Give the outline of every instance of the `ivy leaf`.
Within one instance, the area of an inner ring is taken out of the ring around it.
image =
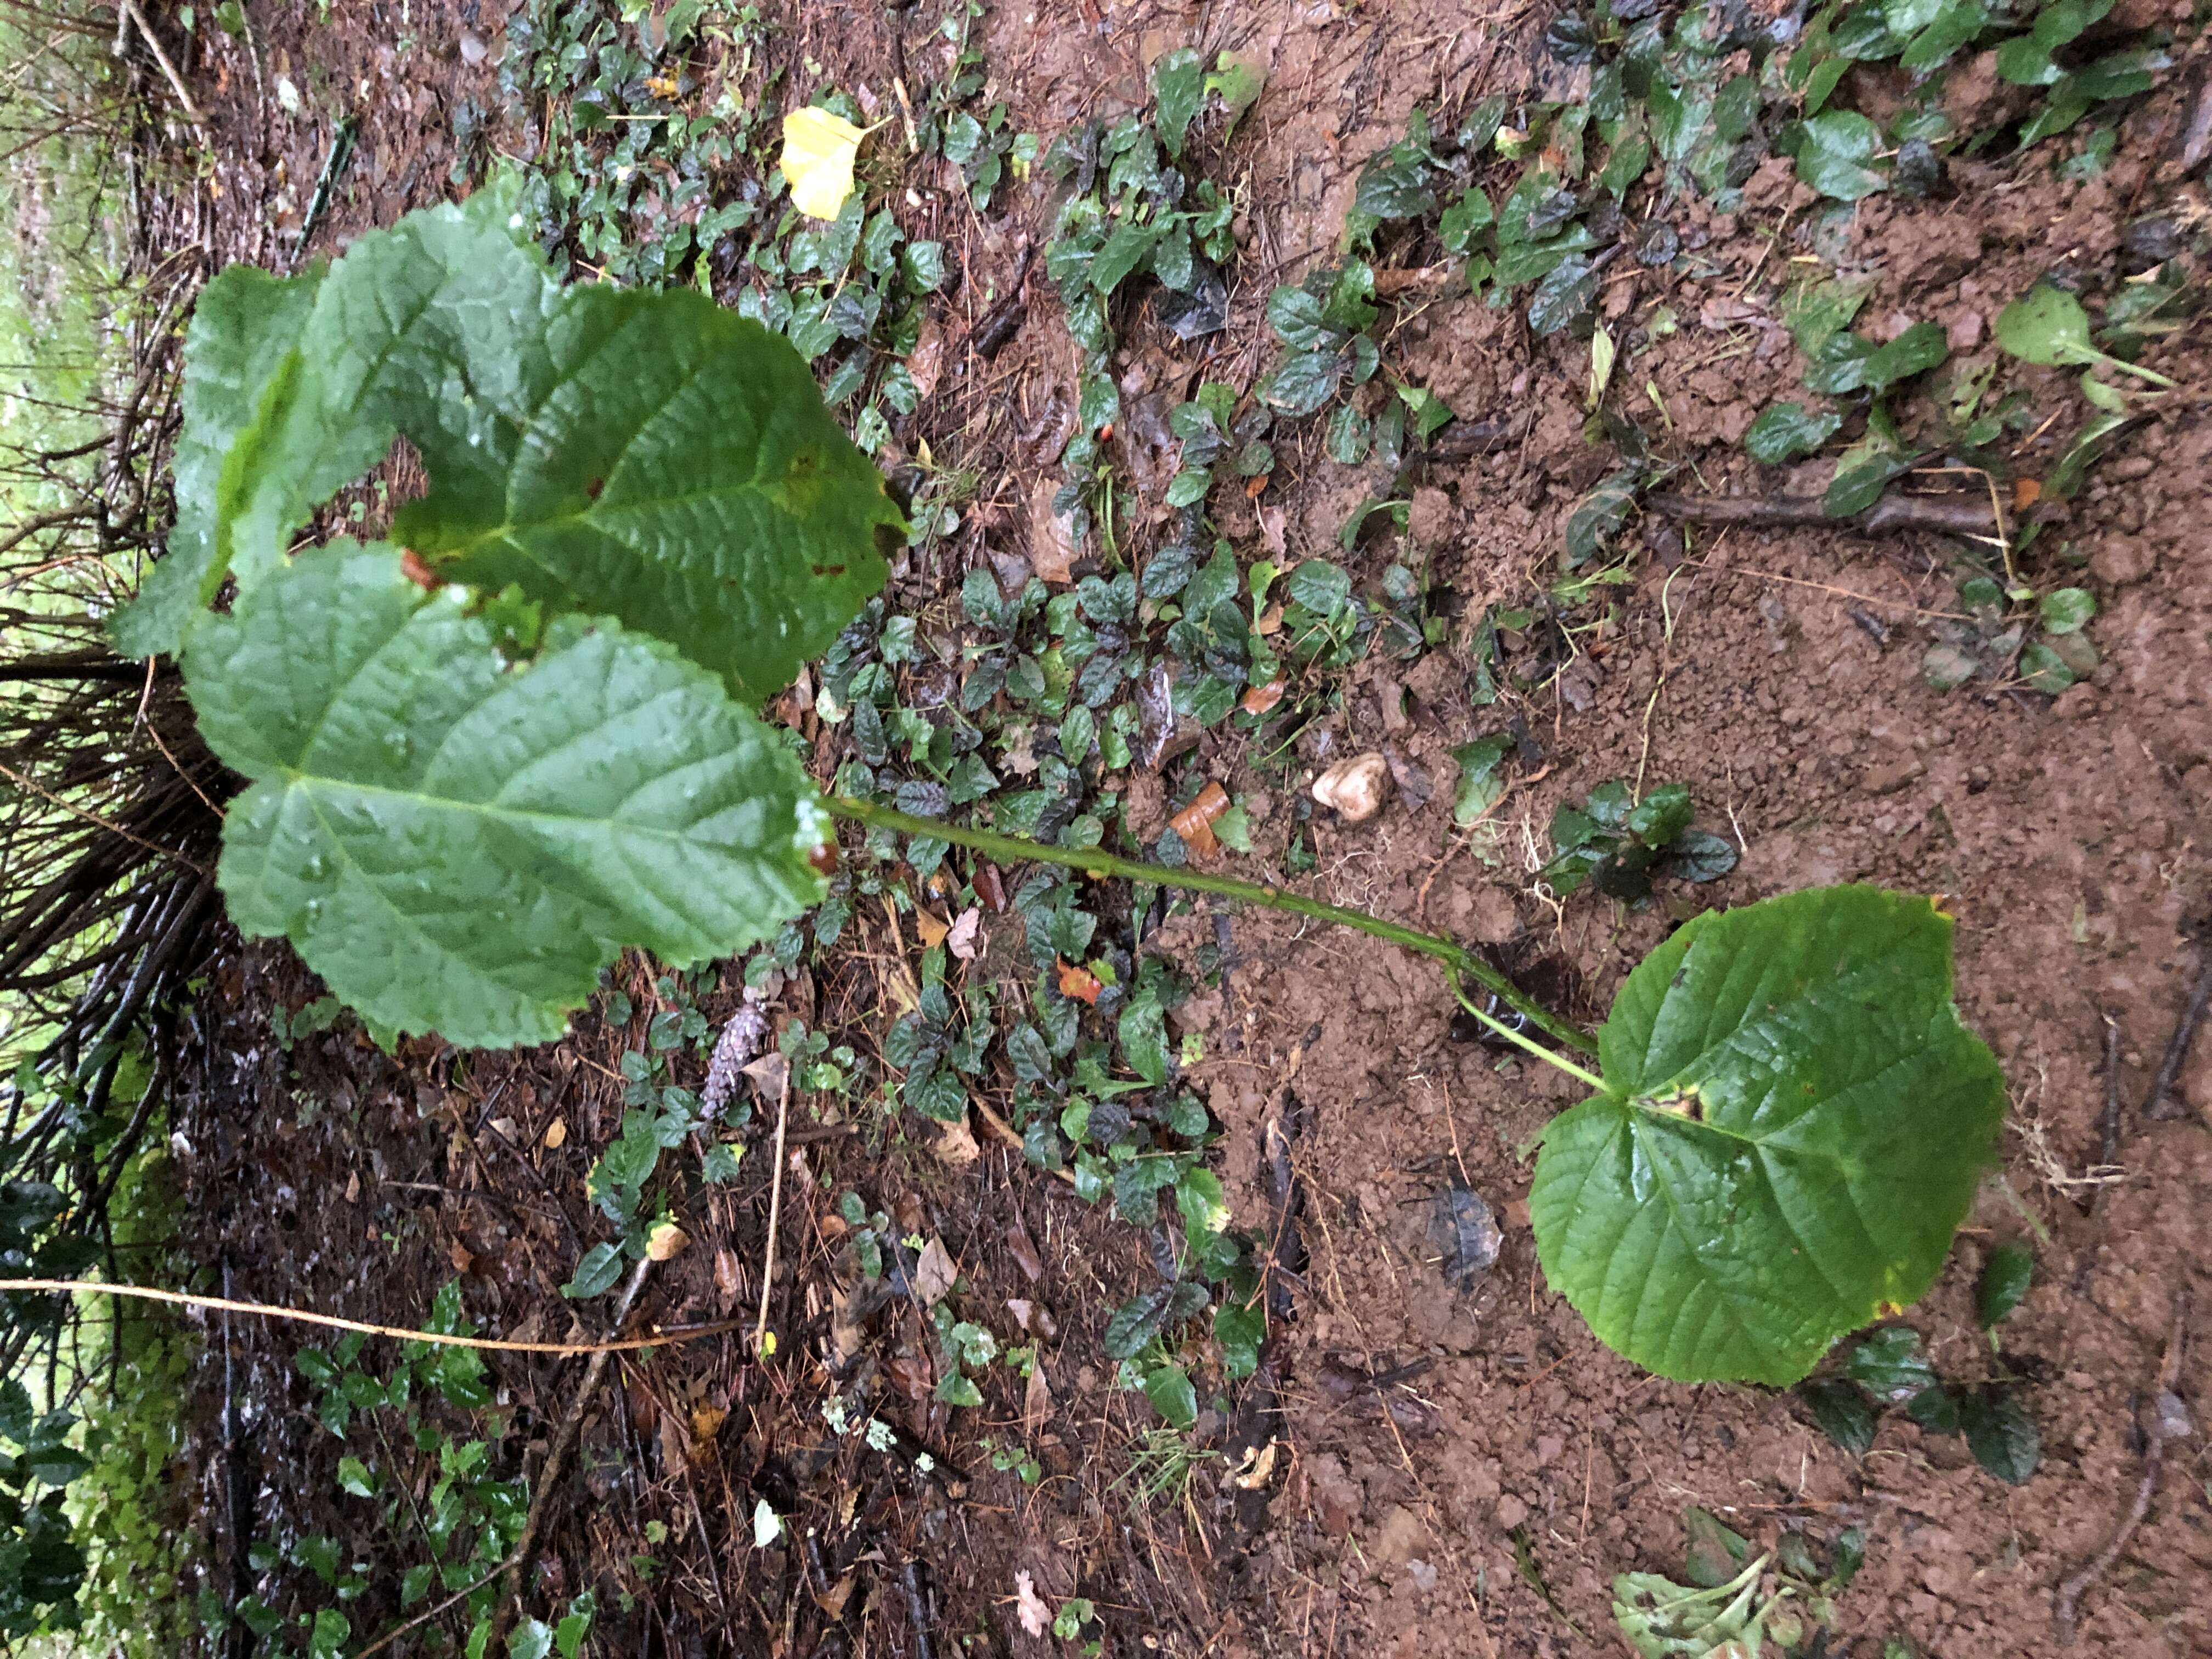
[[[173,647],[185,612],[179,589],[210,597],[228,572],[248,590],[279,565],[285,541],[313,507],[407,435],[422,453],[433,489],[398,515],[394,537],[449,578],[497,592],[513,583],[549,611],[600,613],[670,643],[757,702],[828,646],[887,576],[877,538],[904,528],[875,471],[823,408],[810,371],[787,340],[685,289],[652,293],[596,284],[562,289],[538,252],[518,242],[514,192],[496,186],[361,238],[313,290],[312,307],[253,402],[252,422],[225,433],[242,398],[220,387],[205,395],[206,418],[185,443],[227,447],[209,534],[176,550],[188,568],[165,580],[131,644]],[[203,357],[215,374],[263,364],[289,330],[304,290],[284,289],[265,319],[246,302],[268,286],[245,282],[216,313]]]
[[[1205,77],[1205,92],[1220,94],[1228,115],[1222,138],[1225,144],[1241,118],[1257,100],[1265,84],[1265,64],[1255,54],[1224,50],[1218,54],[1216,70]]]
[[[1599,1038],[1605,1087],[1547,1127],[1529,1202],[1544,1273],[1607,1343],[1645,1368],[1679,1380],[1799,1381],[1839,1335],[1920,1296],[1934,1279],[1993,1149],[2006,1102],[2002,1074],[1985,1046],[1960,1024],[1951,1000],[1951,921],[1927,899],[1850,885],[1800,892],[1693,920],[1645,958],[1626,981]]]
[[[1127,1302],[1112,1316],[1101,1342],[1107,1357],[1118,1360],[1132,1358],[1169,1327],[1193,1316],[1205,1307],[1208,1299],[1205,1285],[1190,1280],[1178,1280],[1158,1285]]]
[[[1461,770],[1453,812],[1455,823],[1463,829],[1481,818],[1504,793],[1505,782],[1499,772],[1504,758],[1515,746],[1511,736],[1500,733],[1457,746],[1449,750]]]
[[[197,618],[184,654],[188,687],[210,746],[253,785],[228,812],[219,875],[234,921],[246,934],[286,935],[335,994],[373,1023],[399,1031],[436,1031],[464,1048],[551,1041],[624,945],[643,945],[675,966],[735,954],[820,899],[823,884],[807,860],[829,835],[814,790],[785,745],[703,671],[609,621],[562,618],[526,671],[504,668],[489,623],[467,615],[463,588],[427,595],[403,575],[392,548],[343,544],[302,557],[240,594],[231,614]]]
[[[1778,465],[1815,452],[1842,426],[1842,416],[1831,412],[1808,413],[1801,404],[1793,401],[1772,404],[1754,421],[1746,434],[1745,447],[1755,459],[1765,465]]]
[[[1573,508],[1565,528],[1566,561],[1570,568],[1579,567],[1601,554],[1621,528],[1634,501],[1640,475],[1638,468],[1632,466],[1616,471],[1598,483]]]
[[[1182,48],[1164,54],[1154,65],[1153,82],[1157,101],[1156,125],[1160,140],[1171,157],[1180,160],[1189,125],[1204,102],[1206,88],[1203,58],[1194,49]]]
[[[1248,1304],[1229,1299],[1215,1309],[1213,1334],[1223,1351],[1223,1370],[1231,1379],[1249,1376],[1256,1370],[1260,1349],[1266,1337],[1266,1316],[1263,1301],[1256,1297]]]
[[[597,1296],[611,1288],[620,1274],[623,1257],[619,1245],[604,1242],[592,1247],[579,1261],[571,1280],[561,1287],[563,1295],[578,1300]]]
[[[1993,1328],[2014,1310],[2028,1291],[2033,1279],[2033,1254],[2027,1245],[2016,1240],[1999,1244],[1990,1253],[1978,1285],[1977,1305],[1978,1322],[1984,1329]]]
[[[1800,124],[1796,132],[1796,162],[1798,179],[1822,194],[1842,201],[1855,201],[1883,187],[1883,177],[1863,165],[1875,156],[1882,144],[1880,129],[1869,118],[1852,111],[1826,111]]]
[[[2033,1420],[2006,1389],[1994,1388],[1975,1391],[1960,1404],[1960,1425],[1970,1450],[1984,1470],[2010,1485],[2021,1485],[2028,1480],[2039,1462],[2039,1434]]]
[[[1838,1447],[1856,1456],[1870,1449],[1876,1430],[1875,1414],[1863,1390],[1850,1382],[1833,1378],[1806,1382],[1799,1391],[1820,1426]]]
[[[1196,1423],[1197,1404],[1194,1389],[1184,1368],[1178,1364],[1169,1364],[1158,1366],[1146,1376],[1143,1388],[1148,1400],[1170,1425],[1178,1430],[1188,1430]]]

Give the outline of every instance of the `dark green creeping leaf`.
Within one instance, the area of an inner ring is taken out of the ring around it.
[[[2024,1297],[2032,1282],[2033,1259],[2030,1247],[2016,1240],[2004,1243],[1994,1247],[1985,1262],[1977,1291],[1977,1308],[1978,1321],[1984,1329],[1992,1328],[2008,1316]]]
[[[1160,139],[1171,158],[1180,159],[1188,127],[1204,102],[1206,92],[1204,61],[1197,51],[1182,48],[1163,54],[1154,65],[1153,82],[1157,104],[1157,125]]]
[[[1742,1570],[1749,1553],[1748,1540],[1722,1522],[1711,1510],[1693,1504],[1685,1510],[1686,1534],[1685,1578],[1692,1585],[1709,1590],[1733,1580]]]
[[[1830,411],[1808,412],[1801,404],[1792,401],[1771,405],[1755,420],[1745,436],[1746,447],[1754,459],[1765,465],[1778,465],[1814,453],[1842,426],[1842,416]]]
[[[433,489],[399,514],[393,535],[447,576],[496,592],[512,583],[550,610],[603,613],[675,646],[750,701],[768,696],[832,641],[887,574],[877,536],[903,527],[874,470],[825,411],[805,363],[784,340],[685,289],[655,294],[593,285],[562,289],[535,249],[518,243],[512,191],[495,188],[361,238],[313,290],[313,306],[301,315],[302,289],[241,278],[215,313],[203,358],[225,383],[209,390],[186,448],[228,442],[209,531],[177,550],[187,568],[160,585],[152,610],[122,629],[131,643],[173,648],[191,611],[230,573],[249,589],[276,565],[285,539],[320,501],[407,435],[422,453]],[[242,407],[228,380],[258,368],[296,327],[296,337],[253,398],[253,419],[225,432]]]
[[[1842,201],[1855,201],[1884,187],[1884,178],[1866,165],[1882,149],[1881,130],[1869,118],[1852,111],[1826,111],[1799,124],[1790,139],[1799,179],[1822,194]]]
[[[1133,1358],[1165,1329],[1188,1319],[1204,1309],[1209,1299],[1205,1285],[1190,1280],[1174,1280],[1142,1293],[1115,1310],[1101,1340],[1107,1357],[1121,1360]]]
[[[1887,1401],[1899,1404],[1936,1382],[1936,1373],[1921,1351],[1919,1334],[1909,1327],[1890,1327],[1869,1335],[1855,1348],[1845,1367],[1847,1376]]]
[[[1571,568],[1581,566],[1602,554],[1620,530],[1634,502],[1641,471],[1633,466],[1617,471],[1599,482],[1577,505],[1570,515],[1565,532],[1566,562]]]
[[[787,748],[706,673],[609,620],[556,622],[541,656],[525,671],[503,668],[487,624],[465,614],[463,588],[428,595],[400,574],[395,549],[342,544],[303,556],[240,594],[231,614],[196,619],[184,654],[188,686],[210,746],[254,785],[229,811],[219,873],[233,918],[245,933],[287,935],[335,994],[375,1024],[480,1047],[552,1040],[623,945],[641,945],[675,965],[734,954],[820,899],[823,886],[807,859],[829,833],[813,789]]]
[[[1544,1273],[1606,1342],[1645,1368],[1679,1380],[1737,1379],[1785,1385],[1802,1378],[1838,1336],[1919,1297],[1934,1279],[1992,1151],[2006,1101],[2002,1074],[1984,1044],[1960,1024],[1951,1000],[1951,922],[1927,899],[1852,885],[1797,893],[1692,921],[1644,960],[1625,982],[1599,1037],[1605,1089],[1548,1126],[1529,1201]]]
[[[1875,1413],[1863,1390],[1850,1382],[1831,1378],[1805,1382],[1798,1391],[1822,1430],[1841,1448],[1855,1455],[1862,1455],[1872,1445],[1876,1426]]]
[[[1957,1432],[1960,1425],[1960,1405],[1957,1398],[1939,1382],[1926,1386],[1905,1402],[1905,1413],[1914,1422],[1929,1433],[1943,1436]]]
[[[2039,1462],[2039,1435],[2034,1423],[2006,1389],[1993,1387],[1975,1390],[1960,1406],[1960,1425],[1973,1456],[1985,1471],[2009,1485],[2023,1485],[2032,1475]]]

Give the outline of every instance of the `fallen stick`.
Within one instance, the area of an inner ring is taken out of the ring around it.
[[[119,15],[135,25],[172,88],[189,122],[196,128],[204,127],[204,118],[188,92],[179,72],[162,46],[135,0],[119,0]],[[122,39],[118,31],[118,56]]]
[[[220,1311],[243,1313],[433,1345],[568,1357],[608,1354],[676,1344],[742,1329],[747,1322],[741,1318],[665,1329],[654,1334],[596,1343],[578,1344],[512,1340],[386,1326],[298,1309],[111,1282],[47,1279],[0,1279],[0,1291],[88,1292],[149,1300]]]
[[[2186,1286],[2175,1291],[2172,1325],[2159,1371],[2147,1437],[2142,1472],[2134,1497],[2107,1544],[2091,1559],[2061,1582],[2057,1589],[2054,1617],[2061,1643],[2070,1646],[2075,1640],[2079,1598],[2112,1566],[2148,1513],[2167,1442],[2187,1437],[2193,1431],[2186,1408],[2175,1393],[2180,1372],[2189,1306]]]
[[[2207,949],[2205,959],[2142,1108],[2142,1115],[2148,1121],[2166,1121],[2185,1115],[2184,1109],[2171,1103],[2169,1098],[2212,998],[2212,949]]]
[[[1759,528],[1829,528],[1869,535],[1910,530],[1923,530],[1992,539],[2003,532],[1987,496],[1887,495],[1865,511],[1845,518],[1829,515],[1820,497],[1690,496],[1656,493],[1644,498],[1646,509],[1672,519],[1692,523]]]

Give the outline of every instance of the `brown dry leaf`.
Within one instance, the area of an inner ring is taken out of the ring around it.
[[[690,1460],[689,1442],[684,1425],[675,1412],[664,1409],[659,1417],[657,1433],[664,1470],[672,1474],[681,1472],[688,1467]]]
[[[361,1189],[361,1182],[358,1170],[349,1172],[347,1186],[343,1195],[346,1202],[351,1204],[358,1201]]]
[[[964,1116],[960,1121],[943,1124],[932,1149],[934,1156],[942,1163],[957,1167],[974,1163],[980,1157],[980,1147],[973,1131]]]
[[[1039,1432],[1052,1416],[1054,1407],[1053,1398],[1043,1364],[1041,1359],[1033,1361],[1025,1389],[1023,1418],[1025,1433],[1033,1436]]]
[[[925,1357],[899,1353],[884,1363],[884,1374],[894,1388],[911,1401],[920,1401],[927,1399],[935,1386],[931,1366]]]
[[[841,1620],[856,1583],[857,1568],[846,1572],[828,1592],[816,1595],[814,1598],[821,1609],[831,1621]]]
[[[1057,486],[1050,477],[1040,479],[1032,493],[1030,506],[1029,556],[1035,574],[1046,582],[1065,586],[1074,581],[1073,565],[1079,553],[1069,520],[1053,508]]]
[[[907,360],[908,372],[920,397],[926,399],[933,394],[942,375],[945,351],[944,332],[935,319],[924,322],[918,334],[915,345]]]
[[[1262,637],[1271,637],[1280,630],[1285,609],[1279,603],[1266,607],[1255,620],[1253,631]]]
[[[753,1080],[763,1100],[774,1100],[781,1097],[788,1084],[788,1064],[787,1057],[779,1051],[773,1051],[757,1059],[743,1067],[744,1074]]]
[[[1056,957],[1058,988],[1061,994],[1095,1006],[1103,988],[1102,982],[1086,969],[1071,964]]]
[[[672,1222],[663,1222],[655,1225],[648,1235],[647,1253],[648,1259],[657,1263],[668,1261],[689,1245],[690,1239],[681,1228]]]
[[[1243,711],[1256,717],[1266,715],[1281,702],[1285,692],[1285,680],[1279,676],[1264,685],[1249,688],[1239,701]]]
[[[556,1116],[549,1125],[544,1133],[542,1144],[549,1150],[556,1150],[564,1145],[568,1135],[568,1127],[563,1118]]]
[[[918,906],[914,914],[916,930],[924,950],[934,949],[946,939],[950,932],[950,925],[928,909]]]
[[[1194,854],[1209,856],[1219,849],[1211,827],[1213,821],[1230,807],[1230,798],[1218,781],[1208,781],[1188,805],[1171,817],[1170,825]]]
[[[977,953],[977,943],[981,912],[979,906],[970,905],[953,921],[945,938],[946,947],[955,958],[965,962],[975,960]]]
[[[702,1446],[711,1445],[727,1416],[726,1410],[710,1406],[702,1405],[695,1407],[691,1413],[690,1427],[694,1443]]]
[[[465,1274],[472,1271],[476,1259],[458,1237],[450,1243],[448,1255],[449,1261],[456,1272]]]
[[[742,1271],[736,1254],[727,1247],[719,1247],[714,1255],[714,1278],[722,1311],[726,1314],[740,1298],[743,1285]]]
[[[933,1236],[921,1251],[913,1279],[915,1291],[925,1307],[933,1306],[949,1293],[957,1277],[957,1270],[939,1237]]]
[[[1256,517],[1263,546],[1272,559],[1279,563],[1286,558],[1286,515],[1283,507],[1272,505],[1257,510]]]
[[[2030,477],[2022,477],[2015,480],[2014,487],[2014,511],[2023,512],[2039,501],[2043,490],[2040,480]]]
[[[1050,1632],[1054,1619],[1052,1609],[1036,1593],[1032,1573],[1027,1569],[1020,1569],[1016,1572],[1015,1580],[1018,1616],[1025,1632],[1034,1638],[1043,1638]]]
[[[1017,1224],[1006,1228],[1003,1237],[1009,1251],[1028,1279],[1034,1283],[1041,1279],[1043,1270],[1041,1257],[1035,1242],[1024,1226]]]

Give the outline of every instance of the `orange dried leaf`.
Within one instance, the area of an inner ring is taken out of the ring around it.
[[[1272,473],[1262,473],[1249,480],[1245,487],[1248,498],[1255,499],[1265,490]]]
[[[1190,803],[1170,818],[1170,828],[1194,852],[1208,855],[1218,848],[1211,828],[1212,822],[1230,807],[1230,799],[1220,783],[1209,781]]]
[[[2043,487],[2038,479],[2028,477],[2016,479],[2014,488],[2014,511],[2022,512],[2039,502]]]
[[[1248,689],[1240,700],[1240,705],[1245,712],[1256,717],[1268,714],[1280,703],[1285,695],[1285,686],[1283,679],[1279,677],[1266,684]]]
[[[1102,982],[1085,968],[1055,958],[1058,975],[1058,987],[1061,994],[1095,1006],[1103,988]]]
[[[445,579],[437,574],[425,561],[412,548],[402,548],[400,558],[401,571],[410,581],[429,592],[435,592],[445,585]]]
[[[951,925],[926,908],[917,907],[915,912],[915,926],[924,950],[933,949],[945,940]]]

